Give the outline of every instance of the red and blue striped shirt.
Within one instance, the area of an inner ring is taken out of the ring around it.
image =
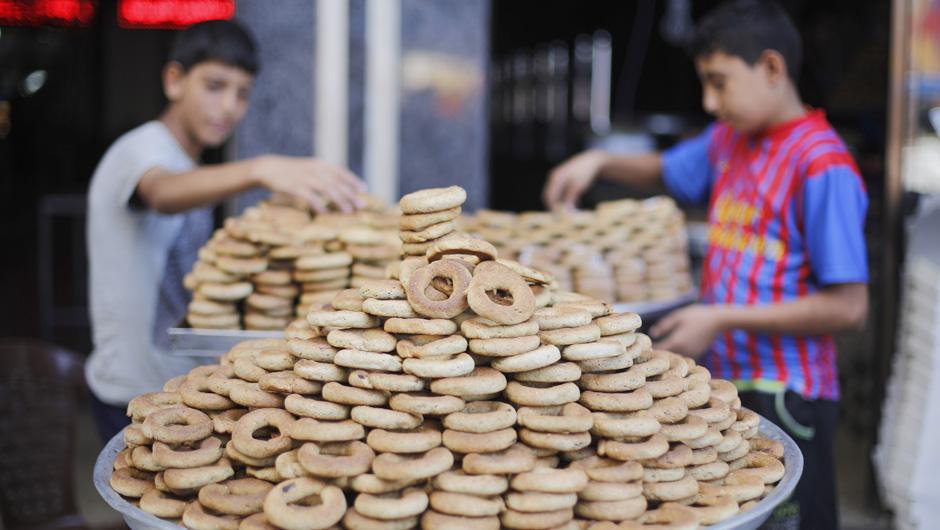
[[[863,225],[868,202],[864,185],[851,155],[821,111],[809,111],[805,116],[756,134],[742,133],[719,121],[697,136],[663,153],[663,178],[671,194],[681,202],[708,204],[708,245],[703,264],[701,295],[702,303],[753,305],[787,302],[812,293],[829,284],[867,282],[868,275]],[[786,387],[809,399],[839,399],[839,387],[835,360],[836,352],[832,336],[782,336],[731,330],[719,336],[704,361],[715,376],[755,386]]]

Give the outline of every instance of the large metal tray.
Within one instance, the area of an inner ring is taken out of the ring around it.
[[[712,530],[755,530],[770,517],[775,507],[789,498],[798,482],[803,470],[803,457],[794,441],[778,427],[761,417],[760,430],[761,435],[781,442],[784,446],[785,452],[784,459],[786,467],[785,475],[770,494],[749,510],[708,528]],[[141,510],[116,493],[110,486],[109,482],[114,460],[119,452],[125,448],[122,431],[113,437],[99,455],[95,465],[93,479],[97,491],[110,506],[121,514],[129,527],[134,530],[178,530],[180,527],[170,521],[158,518]]]
[[[246,340],[284,337],[284,331],[223,330],[184,328],[169,328],[167,332],[170,339],[170,347],[168,354],[174,356],[194,358],[217,358],[226,352],[238,343]]]

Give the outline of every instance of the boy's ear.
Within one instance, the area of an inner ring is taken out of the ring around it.
[[[765,50],[761,55],[759,61],[763,65],[768,74],[769,79],[772,83],[776,83],[787,80],[789,76],[785,58],[778,52],[774,50]]]
[[[170,102],[178,101],[182,96],[184,88],[183,83],[185,76],[185,72],[181,64],[174,61],[166,64],[163,70],[163,86],[165,95]]]

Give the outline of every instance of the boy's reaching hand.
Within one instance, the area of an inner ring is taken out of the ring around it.
[[[332,201],[342,212],[349,213],[363,206],[359,195],[366,190],[363,182],[346,169],[315,158],[268,155],[258,158],[254,168],[254,173],[258,184],[274,192],[286,193],[299,197],[309,204],[314,211],[321,213],[327,211],[328,204]]]
[[[695,304],[672,312],[654,325],[651,329],[651,335],[655,341],[654,348],[666,350],[692,357],[697,359],[711,347],[719,333],[725,330],[720,306],[712,306],[700,304]]]
[[[548,181],[544,189],[543,198],[546,205],[551,208],[561,206],[571,209],[575,207],[577,201],[598,175],[607,158],[607,154],[600,150],[590,150],[575,156],[569,159],[557,167],[550,173]]]

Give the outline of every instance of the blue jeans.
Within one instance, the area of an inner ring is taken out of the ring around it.
[[[106,404],[99,399],[91,392],[89,392],[92,412],[98,433],[105,445],[115,435],[132,422],[126,414],[126,406],[117,406]]]

